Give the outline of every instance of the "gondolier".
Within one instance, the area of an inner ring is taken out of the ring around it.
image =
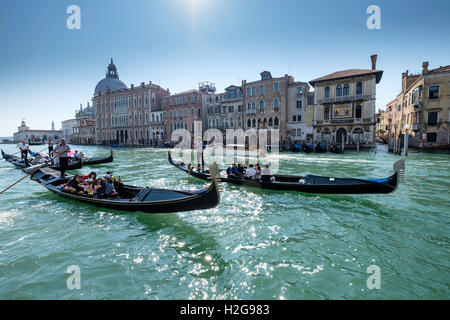
[[[30,152],[29,149],[28,143],[27,145],[25,141],[23,141],[21,146],[20,144],[19,147],[19,148],[21,152],[21,159],[25,160],[26,158],[27,160],[28,153]]]
[[[53,152],[59,159],[59,164],[61,173],[61,177],[65,177],[65,171],[67,170],[69,159],[69,154],[71,150],[69,145],[66,144],[66,141],[63,137],[60,144],[55,148]]]
[[[54,143],[52,139],[53,138],[50,138],[48,144],[48,152],[49,156],[52,156],[52,153],[54,149]]]

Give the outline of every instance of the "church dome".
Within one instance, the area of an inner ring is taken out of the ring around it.
[[[109,64],[107,74],[106,72],[106,77],[99,82],[98,83],[95,88],[94,95],[96,95],[100,92],[103,94],[107,92],[109,88],[109,90],[114,91],[112,90],[126,89],[127,87],[119,78],[116,66],[113,64],[113,60],[111,58],[111,63]]]

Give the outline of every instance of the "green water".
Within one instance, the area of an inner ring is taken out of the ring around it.
[[[151,215],[140,213],[124,213],[102,209],[59,198],[28,179],[0,196],[0,299],[448,299],[450,282],[449,269],[450,154],[411,153],[406,160],[406,181],[393,193],[385,195],[308,195],[290,192],[260,191],[224,184],[220,206],[213,209],[173,214]],[[365,152],[340,155],[283,153],[279,156],[281,173],[380,178],[391,175],[393,162],[401,157],[388,154],[385,147],[379,147],[377,153]],[[167,163],[166,149],[116,149],[114,163],[94,167],[100,174],[112,168],[116,176],[122,176],[125,183],[168,188],[201,188],[206,182],[190,177]],[[0,189],[22,177],[24,173],[2,160],[0,164]],[[366,284],[368,265],[378,265],[381,271],[381,289],[369,290]],[[68,290],[66,283],[69,276],[66,271],[71,264],[79,266],[81,273],[81,289]],[[77,147],[88,155],[107,155],[109,150],[99,147]],[[16,152],[15,146],[2,145],[6,152]],[[93,167],[80,170],[86,174]]]

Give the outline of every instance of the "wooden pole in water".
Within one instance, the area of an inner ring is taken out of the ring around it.
[[[342,140],[341,138],[342,142],[341,140],[342,143],[341,150],[344,151],[344,143],[345,145],[344,137],[344,133],[342,133]]]
[[[357,140],[357,151],[359,154],[360,146],[360,137],[358,133]]]

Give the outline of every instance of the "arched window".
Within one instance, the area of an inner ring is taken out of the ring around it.
[[[362,108],[359,104],[357,107],[356,105],[355,114],[355,118],[357,119],[361,119],[362,113]]]
[[[269,127],[271,127],[273,126],[273,120],[270,116],[269,121],[269,125],[268,123]]]
[[[256,127],[256,121],[254,118],[252,122],[252,127]]]
[[[274,105],[274,110],[280,109],[279,108],[279,100],[280,99],[276,98],[275,98],[274,103],[273,107]]]
[[[252,102],[252,109],[255,110],[256,110],[256,103],[254,102]]]
[[[247,110],[251,110],[251,103],[248,103],[247,108]]]
[[[363,87],[362,82],[358,82],[356,86],[356,94],[358,95],[362,95],[363,91]]]
[[[342,95],[342,87],[343,86],[340,85],[336,86],[336,95],[337,97],[341,97]]]
[[[344,85],[343,92],[343,96],[344,96],[348,97],[350,94],[350,88],[348,83]]]
[[[264,111],[265,109],[265,104],[263,100],[261,101],[260,102],[260,111]]]
[[[275,117],[274,122],[274,126],[278,126],[279,125],[279,121],[278,117]]]
[[[251,120],[249,119],[248,118],[247,125],[248,128],[251,127]]]
[[[242,122],[240,116],[238,119],[238,127],[241,127],[242,126]]]
[[[330,97],[330,87],[326,86],[328,87],[325,87],[325,97],[328,98]]]

